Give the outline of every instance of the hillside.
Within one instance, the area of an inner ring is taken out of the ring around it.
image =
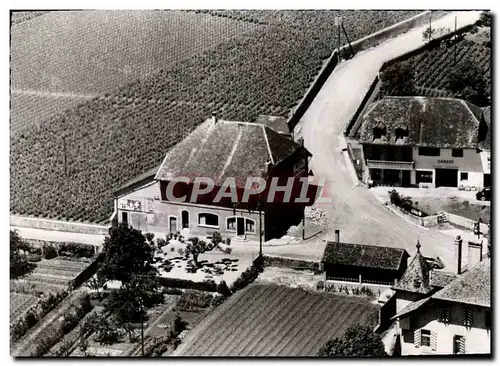
[[[274,285],[252,285],[235,295],[209,315],[195,328],[191,330],[175,354],[179,356],[230,357],[315,357],[321,346],[330,339],[341,337],[348,327],[357,323],[375,327],[377,318],[377,308],[365,299],[347,297],[326,293],[311,292],[300,289]]]
[[[326,59],[337,45],[337,32],[333,25],[335,16],[342,14],[349,36],[354,40],[411,16],[419,12],[355,11],[303,11],[290,19],[278,21],[189,57],[110,92],[96,97],[40,124],[26,123],[24,129],[11,136],[11,213],[97,222],[107,221],[113,210],[112,192],[128,180],[160,163],[168,149],[216,110],[223,119],[252,121],[260,114],[287,116],[290,109],[297,104]],[[67,175],[64,170],[64,138],[67,144]],[[194,16],[213,16],[189,12]],[[113,60],[109,60],[105,67],[115,64]],[[95,78],[88,78],[89,86]],[[34,19],[44,19],[49,14]],[[254,26],[256,22],[245,22]],[[61,43],[59,47],[70,47]]]
[[[468,33],[456,40],[442,41],[438,47],[426,50],[391,65],[383,71],[382,76],[383,81],[379,97],[390,95],[416,95],[432,97],[460,97],[450,86],[447,76],[472,64],[476,69],[475,73],[480,74],[486,83],[487,95],[491,99],[491,40],[489,36],[489,29],[481,28],[478,32]],[[408,93],[408,88],[404,88],[402,83],[395,81],[399,79],[395,76],[402,70],[412,70],[413,72],[408,79],[415,85],[415,91]],[[469,101],[474,103],[474,99]]]
[[[240,21],[193,12],[153,10],[135,11],[101,11],[60,11],[47,13],[33,12],[22,17],[16,13],[15,19],[26,19],[21,23],[15,23],[11,30],[11,90],[13,102],[11,113],[11,131],[16,131],[26,125],[42,121],[54,115],[96,96],[115,89],[132,81],[154,73],[176,62],[215,46],[220,43],[263,27],[251,22]]]

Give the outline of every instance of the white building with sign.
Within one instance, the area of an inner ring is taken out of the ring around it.
[[[461,99],[449,98],[403,97],[386,97],[374,103],[362,118],[362,124],[360,132],[360,142],[363,147],[364,167],[363,172],[365,181],[372,181],[376,184],[403,186],[436,187],[442,186],[453,187],[462,187],[466,189],[479,189],[490,184],[489,153],[489,124],[482,109]]]

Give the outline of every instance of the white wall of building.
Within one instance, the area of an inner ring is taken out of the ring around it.
[[[401,329],[402,321],[398,322],[398,331],[401,336],[401,348],[402,355],[445,354],[453,354],[454,348],[454,336],[458,335],[465,337],[465,352],[469,354],[476,353],[490,353],[491,330],[487,329],[485,322],[487,308],[473,307],[473,325],[469,328],[465,327],[462,322],[462,310],[465,305],[457,303],[451,303],[451,320],[449,325],[439,321],[441,309],[438,305],[427,306],[410,314],[410,319],[411,329],[405,330]],[[426,346],[416,347],[414,340],[415,330],[423,329],[435,332],[436,342],[436,350]]]

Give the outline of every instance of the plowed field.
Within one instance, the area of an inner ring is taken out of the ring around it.
[[[361,298],[355,298],[290,288],[284,286],[255,284],[248,287],[232,297],[210,314],[195,328],[189,333],[174,355],[183,356],[284,357],[315,356],[323,343],[332,338],[341,336],[348,327],[356,323],[375,325],[377,317],[377,308],[366,300]]]

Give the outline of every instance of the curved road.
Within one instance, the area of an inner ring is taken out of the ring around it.
[[[358,54],[352,59],[338,65],[325,84],[302,119],[298,127],[304,139],[305,146],[313,155],[310,165],[317,178],[326,178],[332,188],[333,204],[321,207],[330,214],[331,228],[340,228],[342,242],[347,242],[380,245],[405,248],[412,256],[415,251],[415,246],[418,237],[422,245],[422,253],[427,256],[438,256],[446,263],[452,263],[454,254],[454,239],[437,231],[432,231],[413,225],[385,208],[367,188],[355,186],[349,174],[341,149],[347,146],[342,132],[356,110],[383,63],[422,45],[422,33],[426,26],[415,29]],[[480,11],[452,13],[434,22],[432,26],[436,28],[443,27],[453,29],[456,14],[458,27],[473,23],[478,19]]]

